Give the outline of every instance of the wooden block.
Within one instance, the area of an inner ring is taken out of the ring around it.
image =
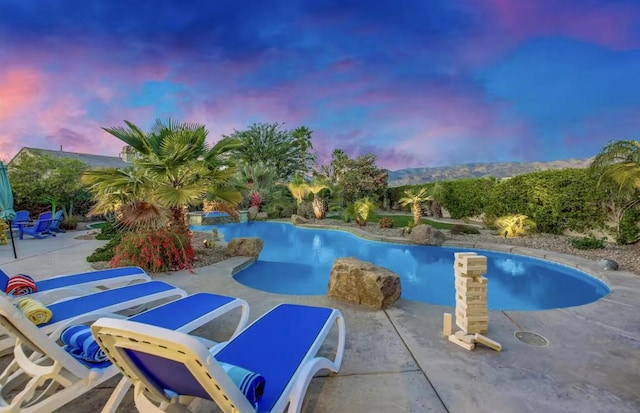
[[[484,256],[464,256],[459,259],[455,261],[456,269],[461,272],[467,274],[474,271],[486,273],[487,269],[487,258]]]
[[[468,311],[475,311],[482,310],[487,311],[487,304],[486,300],[479,302],[470,302],[459,300],[461,301],[456,301],[456,309],[460,308],[461,310]]]
[[[461,278],[473,278],[473,279],[481,277],[487,271],[469,271],[465,272],[461,271],[454,263],[454,275],[456,279]]]
[[[443,318],[443,336],[447,337],[452,334],[452,314],[448,313],[444,313]]]
[[[449,341],[467,350],[471,350],[475,349],[475,344],[470,344],[463,342],[465,341],[460,340],[454,335],[453,334],[448,337]]]
[[[499,352],[502,348],[501,344],[485,336],[478,333],[477,332],[474,336],[476,342],[477,342],[494,350]]]
[[[477,278],[464,277],[460,277],[455,279],[455,285],[464,288],[487,288],[488,284],[488,279],[481,276]]]
[[[468,256],[477,256],[477,253],[473,252],[456,252],[455,254],[454,252],[454,257],[455,261],[457,261],[463,257]]]
[[[481,312],[483,311],[475,312],[468,312],[461,310],[456,309],[456,319],[463,319],[469,322],[477,322],[481,321],[488,322],[488,311]]]
[[[473,334],[467,334],[463,331],[458,331],[453,335],[455,335],[457,339],[462,341],[468,344],[475,344],[475,335]]]
[[[467,334],[472,334],[479,333],[484,334],[488,332],[488,323],[472,323],[460,322],[456,321],[457,326],[463,330]]]

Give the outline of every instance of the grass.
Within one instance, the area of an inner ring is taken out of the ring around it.
[[[381,218],[386,217],[392,219],[394,223],[394,227],[405,227],[408,223],[413,221],[413,216],[409,215],[398,215],[394,214],[390,215],[378,214],[373,214],[369,217],[368,221],[372,223],[377,223]],[[447,230],[451,228],[454,224],[445,223],[433,221],[425,218],[421,218],[421,223],[429,225],[437,229],[443,230]]]

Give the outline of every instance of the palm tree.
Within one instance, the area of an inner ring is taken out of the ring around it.
[[[307,191],[313,194],[313,200],[312,205],[314,213],[316,219],[323,219],[326,215],[327,208],[327,204],[325,200],[318,195],[320,191],[324,190],[329,188],[324,178],[316,175],[310,183],[308,183],[306,187]]]
[[[158,120],[149,133],[145,133],[132,123],[125,120],[126,127],[103,128],[109,133],[133,148],[139,155],[133,160],[131,169],[122,171],[99,169],[86,172],[83,177],[83,182],[89,185],[97,201],[91,213],[97,214],[118,208],[124,215],[135,216],[141,209],[146,212],[143,216],[148,223],[161,221],[163,211],[169,211],[169,221],[178,228],[186,230],[184,211],[187,206],[200,203],[203,199],[216,200],[231,205],[237,204],[241,199],[241,193],[230,183],[236,172],[235,166],[227,154],[241,144],[232,138],[223,138],[210,148],[206,143],[207,131],[203,125],[188,123],[178,123],[170,119],[166,121]]]
[[[353,206],[356,223],[360,226],[366,226],[368,219],[369,215],[377,208],[377,205],[367,197],[364,197],[354,202]]]
[[[409,189],[404,192],[404,196],[397,201],[404,206],[410,205],[412,210],[415,225],[419,225],[421,220],[421,203],[422,203],[430,199],[428,191],[426,187],[416,190]]]
[[[308,185],[300,175],[296,175],[292,181],[286,184],[287,189],[288,188],[296,202],[299,206],[303,202],[304,198],[308,193]]]
[[[594,159],[590,166],[591,170],[598,178],[598,185],[610,188],[610,200],[608,208],[616,223],[616,232],[619,238],[621,231],[621,223],[626,212],[640,203],[640,142],[635,140],[611,140]]]
[[[633,140],[611,140],[594,159],[591,164],[591,169],[600,175],[600,181],[608,181],[616,184],[621,192],[632,193],[640,189],[640,142]]]

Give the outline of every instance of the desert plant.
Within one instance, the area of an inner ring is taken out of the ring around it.
[[[472,226],[456,224],[454,224],[450,229],[450,233],[454,235],[463,234],[480,234],[480,231],[476,228]]]
[[[419,225],[421,218],[421,204],[429,199],[429,194],[427,188],[423,187],[418,190],[406,190],[403,197],[398,200],[399,203],[404,206],[410,205],[413,215],[415,225]]]
[[[249,193],[250,201],[250,206],[253,207],[257,207],[260,209],[262,202],[262,198],[261,194],[257,191],[253,191]]]
[[[404,233],[409,234],[412,232],[413,228],[415,228],[416,225],[414,221],[408,221],[404,228],[403,229]]]
[[[348,223],[355,219],[356,215],[354,204],[349,204],[344,210],[342,216],[343,222]]]
[[[78,220],[76,217],[70,216],[66,216],[60,223],[60,227],[65,230],[73,230],[77,228],[78,224]]]
[[[380,228],[393,228],[394,226],[394,220],[389,217],[384,217],[380,219],[379,224]]]
[[[524,214],[517,214],[515,215],[509,215],[498,218],[495,223],[498,228],[498,234],[508,238],[524,236],[536,230],[536,224]]]
[[[355,212],[355,217],[356,223],[360,226],[366,226],[369,217],[372,212],[376,209],[377,205],[367,197],[365,197],[358,200],[353,204]]]
[[[590,237],[574,238],[570,239],[569,243],[575,248],[584,250],[595,249],[600,249],[605,247],[603,239],[598,239],[592,236],[588,236]]]
[[[322,176],[316,175],[313,179],[307,186],[307,191],[313,195],[312,207],[316,219],[321,219],[325,218],[328,207],[326,202],[319,194],[322,190],[329,189],[329,187],[326,181]]]

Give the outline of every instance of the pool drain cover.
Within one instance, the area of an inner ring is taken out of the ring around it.
[[[536,333],[525,331],[516,331],[514,334],[515,338],[527,344],[535,346],[548,346],[549,342],[546,338]]]

